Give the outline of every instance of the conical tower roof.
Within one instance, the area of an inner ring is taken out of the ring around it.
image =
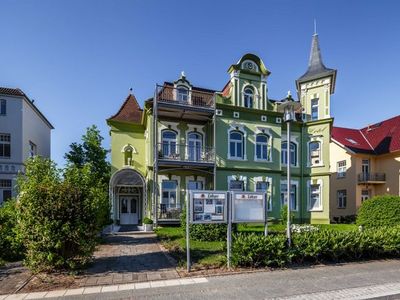
[[[307,71],[297,80],[296,79],[296,84],[299,91],[299,85],[304,82],[311,81],[320,78],[331,76],[334,78],[331,85],[331,92],[333,93],[337,70],[333,69],[327,68],[324,64],[322,60],[321,50],[320,50],[318,34],[314,33],[312,40],[311,49]]]

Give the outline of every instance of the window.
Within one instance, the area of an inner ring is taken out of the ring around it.
[[[187,88],[183,87],[178,87],[177,92],[177,100],[180,102],[187,102],[189,97],[189,92]]]
[[[290,163],[292,166],[296,166],[297,164],[297,146],[294,142],[290,142]],[[285,165],[287,165],[287,143],[285,140],[283,143],[282,141],[281,159],[281,163]]]
[[[263,122],[267,122],[267,116],[263,115],[261,117],[261,121]]]
[[[242,180],[231,180],[229,183],[229,190],[234,191],[244,191],[244,181]]]
[[[337,193],[337,207],[340,208],[346,208],[347,202],[347,191],[345,190],[338,190]]]
[[[319,116],[318,115],[318,103],[319,99],[317,98],[311,100],[311,120],[318,120]]]
[[[321,143],[318,141],[314,141],[309,143],[309,158],[310,166],[314,166],[322,164],[321,163]]]
[[[344,160],[345,161],[341,161],[337,162],[337,178],[344,178],[346,175],[346,161]]]
[[[177,153],[177,146],[176,141],[177,135],[174,131],[170,130],[164,130],[162,133],[162,150],[161,157],[170,158],[177,158],[178,154]]]
[[[162,209],[179,208],[180,206],[177,200],[177,181],[173,180],[163,180],[162,183],[162,196],[161,203]]]
[[[12,181],[8,179],[0,179],[0,206],[1,204],[1,203],[11,199],[12,195]]]
[[[361,202],[362,202],[369,199],[370,197],[370,191],[368,190],[362,190],[361,193]]]
[[[262,192],[267,193],[267,210],[270,211],[272,210],[272,203],[271,196],[269,193],[269,182],[265,181],[259,181],[257,182],[256,183],[256,192]]]
[[[216,115],[218,116],[222,116],[223,115],[223,111],[220,109],[216,109]]]
[[[256,137],[256,159],[259,160],[269,160],[269,152],[268,150],[269,136],[264,134],[257,134]]]
[[[297,187],[295,184],[291,184],[290,198],[291,202],[291,210],[297,210]],[[287,204],[287,184],[285,183],[281,183],[281,204],[282,206]]]
[[[202,150],[202,135],[196,132],[192,132],[188,134],[188,159],[191,161],[199,161],[201,160]]]
[[[35,157],[33,156],[37,155],[37,147],[35,143],[34,145],[34,143],[30,141],[29,144],[29,157]]]
[[[203,183],[202,181],[198,181],[190,180],[188,183],[188,190],[203,190]]]
[[[6,110],[7,106],[6,108],[6,102],[7,104],[6,100],[2,99],[1,101],[0,99],[0,115],[6,115],[7,111]]]
[[[233,117],[235,118],[239,118],[240,116],[239,112],[233,112]]]
[[[321,209],[322,205],[321,198],[321,191],[320,184],[313,184],[311,185],[310,186],[310,191],[309,208],[310,210],[314,210]]]
[[[11,138],[10,134],[6,134],[2,133],[4,134],[0,134],[0,158],[10,158],[11,150]]]
[[[254,95],[253,90],[250,88],[245,88],[244,91],[244,106],[247,108],[251,108],[253,107]]]
[[[237,159],[244,159],[244,142],[243,133],[239,131],[231,131],[229,136],[230,140],[229,149],[230,158]]]

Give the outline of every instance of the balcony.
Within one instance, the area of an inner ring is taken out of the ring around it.
[[[189,165],[193,164],[204,165],[214,164],[215,160],[215,152],[214,148],[210,147],[202,147],[184,144],[177,144],[169,142],[167,143],[158,143],[157,146],[158,156],[159,162],[163,162],[168,164],[185,163]]]
[[[214,114],[215,109],[215,105],[214,93],[196,89],[190,90],[182,88],[175,88],[169,85],[156,86],[156,96],[158,116],[163,117],[184,119],[185,120],[190,120],[207,121],[211,119]]]
[[[359,174],[358,175],[358,184],[382,184],[386,182],[386,178],[385,173],[361,173]]]

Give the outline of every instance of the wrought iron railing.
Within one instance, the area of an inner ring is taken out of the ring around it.
[[[166,204],[159,204],[158,207],[158,220],[179,220],[182,210],[179,206]]]
[[[359,183],[364,182],[385,182],[386,180],[386,178],[385,173],[361,173],[359,174],[358,175],[358,181]]]
[[[156,93],[157,97],[157,101],[166,103],[197,107],[210,108],[214,108],[214,93],[205,91],[184,89],[182,88],[177,88],[167,85],[162,86],[157,86],[157,90]]]
[[[210,147],[201,147],[192,145],[182,144],[176,144],[170,141],[168,142],[160,143],[159,142],[157,146],[158,156],[159,159],[175,161],[200,162],[215,162],[215,152],[214,148]]]

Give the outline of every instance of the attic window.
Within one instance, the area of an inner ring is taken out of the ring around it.
[[[358,144],[356,141],[350,138],[346,138],[346,140],[355,145]]]
[[[258,72],[258,67],[253,61],[249,60],[245,60],[242,64],[242,68],[247,70],[252,71]]]

